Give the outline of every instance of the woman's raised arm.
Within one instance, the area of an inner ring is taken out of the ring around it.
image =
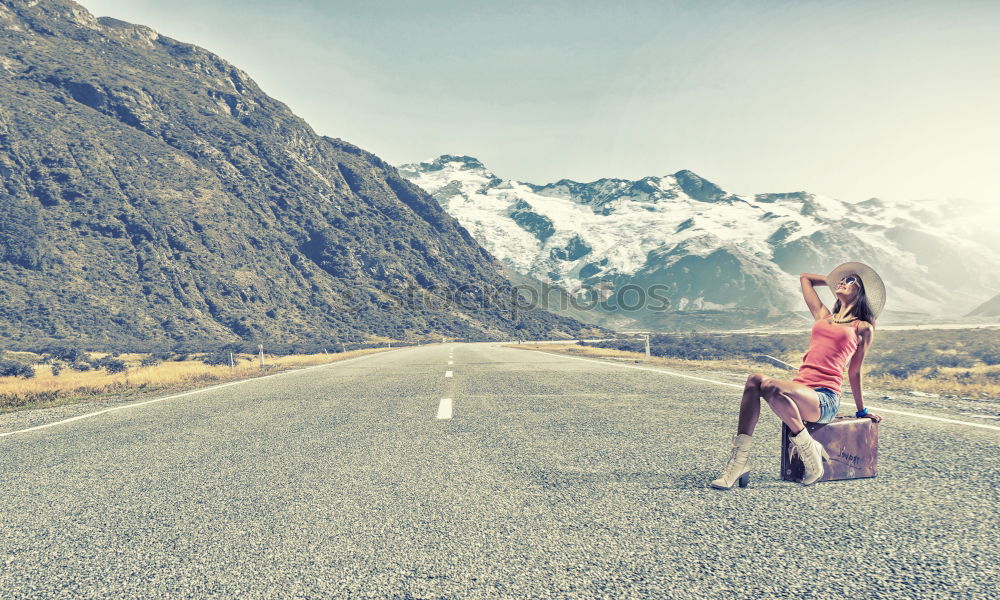
[[[831,314],[829,310],[824,305],[813,287],[816,285],[826,285],[825,277],[821,275],[806,273],[800,274],[800,283],[802,288],[803,296],[807,305],[815,320],[819,320],[825,318]]]

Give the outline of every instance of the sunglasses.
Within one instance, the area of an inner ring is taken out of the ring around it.
[[[855,285],[860,287],[861,283],[859,278],[853,275],[841,279],[839,283],[846,285]]]

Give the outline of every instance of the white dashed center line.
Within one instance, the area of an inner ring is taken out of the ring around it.
[[[449,370],[445,372],[445,377],[448,378],[452,378],[453,376],[453,372]]]
[[[448,365],[453,365],[453,361],[451,360],[449,360],[448,363]]]
[[[453,408],[452,399],[448,398],[445,398],[440,400],[439,406],[436,419],[451,419],[453,415]]]

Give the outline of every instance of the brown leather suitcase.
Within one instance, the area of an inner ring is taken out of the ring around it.
[[[810,435],[825,448],[830,458],[829,462],[824,461],[824,476],[818,481],[840,480],[873,477],[877,476],[878,432],[878,424],[868,418],[858,418],[846,416],[838,416],[829,424],[805,423]],[[797,481],[801,479],[804,467],[800,458],[794,450],[794,445],[790,438],[791,433],[787,425],[782,425],[782,433],[781,476],[783,480]]]

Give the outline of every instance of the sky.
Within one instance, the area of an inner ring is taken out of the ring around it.
[[[90,12],[152,27],[163,35],[204,47],[248,73],[267,94],[285,103],[320,134],[345,139],[397,165],[452,154],[475,156],[500,177],[541,184],[565,178],[586,182],[609,176],[634,179],[689,169],[738,195],[803,190],[854,202],[873,197],[902,201],[961,198],[979,202],[1000,220],[1000,110],[1000,2],[975,0],[937,1],[672,1],[510,0],[506,1],[254,0],[83,0]]]

